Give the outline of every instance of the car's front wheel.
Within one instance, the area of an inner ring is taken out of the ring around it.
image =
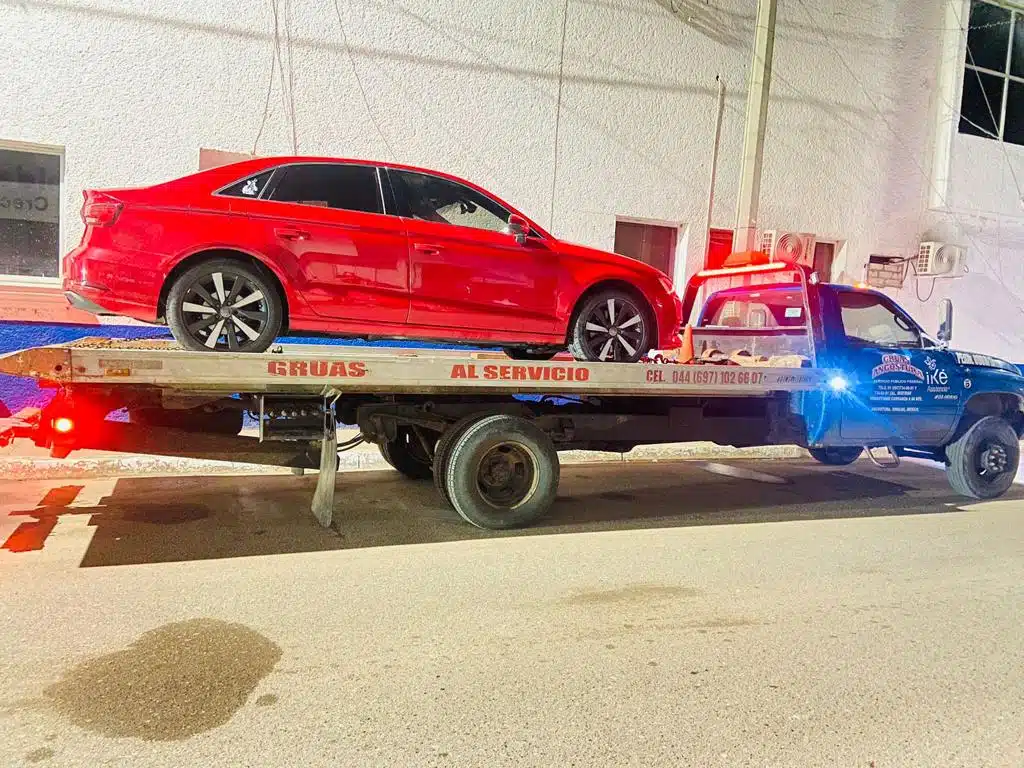
[[[653,348],[654,328],[649,309],[643,301],[623,290],[610,289],[597,293],[586,299],[576,314],[569,333],[569,352],[578,360],[601,362],[637,362]]]
[[[283,322],[282,302],[275,287],[268,278],[256,269],[242,262],[229,259],[217,259],[198,264],[184,272],[175,279],[169,290],[166,309],[167,322],[174,337],[185,349],[199,351],[262,352],[269,348],[281,330]]]

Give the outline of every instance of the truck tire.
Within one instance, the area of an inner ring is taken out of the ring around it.
[[[214,434],[224,436],[234,436],[240,433],[244,425],[245,412],[240,409],[221,409],[208,412],[200,409],[130,408],[129,413],[129,422],[149,427],[160,427],[190,432]]]
[[[528,420],[508,415],[491,415],[479,419],[467,427],[454,439],[444,472],[444,480],[452,506],[463,519],[477,527],[493,530],[521,527],[534,521],[547,512],[556,498],[559,480],[559,463],[557,453],[550,437]]]
[[[829,447],[825,448],[811,448],[807,450],[813,458],[820,463],[831,466],[844,466],[852,464],[860,457],[863,452],[863,448],[859,447]]]
[[[455,423],[442,434],[436,446],[432,468],[435,488],[445,503],[451,506],[451,502],[444,479],[446,475],[448,461],[454,441],[470,425],[482,418],[480,414],[475,414],[465,417]]]
[[[1010,488],[1017,473],[1020,456],[1019,440],[1015,431],[1007,421],[997,416],[987,416],[974,423],[958,438],[945,448],[948,461],[947,474],[949,483],[958,494],[975,499],[991,499],[1000,496]]]
[[[395,440],[387,440],[379,445],[380,451],[384,459],[395,469],[408,478],[415,480],[429,480],[433,474],[431,457],[427,454],[414,430],[409,427],[399,427]]]

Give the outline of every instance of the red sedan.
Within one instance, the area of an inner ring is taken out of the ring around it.
[[[320,334],[347,337],[423,339],[500,346],[516,359],[546,359],[567,347],[578,360],[634,362],[651,349],[678,347],[681,305],[669,278],[655,268],[625,257],[560,241],[505,203],[471,183],[440,173],[393,164],[320,158],[287,157],[243,161],[146,188],[86,191],[82,214],[86,227],[81,244],[64,258],[64,290],[72,305],[99,314],[120,314],[148,322],[166,322],[178,342],[188,350],[264,352],[279,335]]]

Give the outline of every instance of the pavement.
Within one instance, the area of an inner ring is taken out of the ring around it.
[[[291,474],[289,469],[227,461],[219,461],[89,450],[73,451],[68,457],[57,459],[50,457],[49,449],[38,447],[25,440],[17,440],[6,446],[0,446],[0,478],[17,479],[81,478],[167,475],[272,474]],[[567,464],[606,462],[686,460],[699,458],[712,459],[802,458],[808,455],[802,448],[790,445],[772,445],[738,449],[706,442],[686,442],[638,447],[628,453],[573,451],[560,453],[560,463]],[[374,444],[363,444],[339,454],[339,469],[343,471],[362,470],[385,470],[390,468]],[[341,444],[359,435],[357,428],[338,429],[338,440]],[[257,434],[255,430],[247,429],[242,434],[252,436]]]
[[[886,473],[863,461],[837,471],[802,460],[734,460],[567,466],[552,515],[526,531],[486,532],[467,526],[440,505],[429,483],[410,482],[392,472],[347,473],[340,478],[333,529],[320,529],[307,510],[315,478],[283,475],[0,481],[0,612],[5,652],[0,655],[0,764],[49,766],[863,766],[1024,766],[1024,525],[1024,486],[995,502],[972,504],[953,496],[937,468],[908,462]]]

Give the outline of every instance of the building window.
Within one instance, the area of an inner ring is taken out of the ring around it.
[[[984,0],[972,0],[965,56],[965,64],[959,126],[959,132],[1020,145],[1024,145],[1024,13]]]
[[[614,252],[632,258],[657,268],[670,277],[673,275],[676,243],[678,239],[678,227],[627,220],[616,221]]]
[[[61,154],[36,148],[22,149],[0,144],[0,276],[59,278],[60,249],[59,226],[61,167]]]

